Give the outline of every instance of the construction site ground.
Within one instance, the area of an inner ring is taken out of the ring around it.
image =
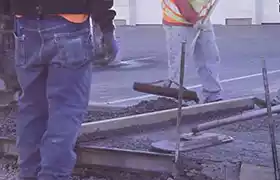
[[[218,43],[222,58],[221,77],[226,98],[246,96],[262,96],[263,92],[263,87],[261,73],[261,58],[267,59],[270,86],[270,90],[274,92],[280,87],[279,83],[280,63],[278,59],[280,56],[278,41],[280,40],[278,34],[280,26],[274,25],[266,26],[215,26]],[[126,65],[114,68],[95,68],[93,75],[91,98],[91,103],[108,103],[117,106],[127,106],[151,98],[139,93],[133,92],[132,85],[134,81],[155,81],[166,77],[166,72],[167,64],[164,41],[164,32],[162,28],[158,26],[151,26],[147,27],[138,26],[134,27],[121,27],[117,28],[117,33],[121,38],[121,46],[124,60],[128,61]],[[234,142],[220,146],[199,150],[193,152],[185,153],[187,157],[197,158],[206,161],[215,161],[218,163],[209,163],[209,171],[204,173],[215,180],[224,179],[224,175],[220,162],[236,162],[241,161],[248,164],[272,167],[272,159],[268,129],[267,123],[265,118],[259,118],[244,122],[229,125],[211,130],[210,132],[219,133],[229,135],[235,138]],[[104,139],[93,142],[96,145],[107,147],[113,147],[142,150],[147,150],[150,146],[152,142],[169,138],[174,136],[174,125],[154,127],[148,130],[143,129],[140,133],[124,133],[121,135],[113,134]],[[141,180],[160,179],[160,176],[143,176],[112,172],[108,173],[97,173],[91,177],[92,180],[99,179],[107,180],[116,179],[137,179]],[[12,136],[15,132],[15,126],[12,117],[4,120],[2,113],[1,126],[1,136]],[[139,107],[143,112],[161,109],[164,105],[169,106],[173,102],[160,101],[156,104],[161,107],[149,106],[142,102],[141,107],[137,106],[127,110],[127,114],[132,115]],[[192,61],[187,69],[186,84],[199,89],[199,80],[193,67],[193,62]],[[216,118],[214,114],[212,117],[200,117],[194,120],[192,124],[187,124],[183,125],[183,132],[190,132],[191,126],[199,122],[208,121]],[[99,116],[106,116],[106,118],[117,116],[113,114],[105,114],[102,112],[96,112],[90,115],[88,121],[106,119]],[[277,127],[276,130],[276,137],[277,143],[280,147],[280,118],[276,116]],[[3,169],[14,169],[10,162],[2,161],[10,165],[3,164]],[[202,180],[204,177],[197,177],[197,180]],[[269,179],[273,179],[272,175]]]
[[[219,133],[232,136],[235,140],[231,143],[219,146],[206,148],[182,154],[187,158],[194,159],[196,160],[187,162],[187,164],[192,164],[201,163],[207,167],[203,169],[203,177],[196,175],[194,179],[201,180],[208,179],[225,180],[224,165],[228,162],[233,164],[233,171],[238,167],[234,166],[240,162],[252,165],[269,167],[269,177],[273,178],[272,169],[272,157],[267,122],[264,118],[257,118],[245,122],[229,125],[211,130],[206,132]],[[171,138],[175,136],[174,124],[163,124],[155,125],[152,127],[140,129],[119,131],[112,132],[101,135],[97,133],[80,139],[80,144],[88,144],[102,147],[119,148],[131,150],[138,150],[149,151],[151,148],[151,143],[162,140]],[[76,179],[82,179],[86,180],[91,179],[115,180],[122,179],[137,179],[142,180],[159,179],[163,178],[158,175],[146,175],[125,173],[125,171],[107,170],[105,174],[104,169],[91,172],[90,178],[80,178],[76,177]],[[193,125],[210,120],[227,116],[227,114],[213,114],[208,118],[205,116],[195,117],[187,123],[182,126],[182,132],[188,133]],[[12,117],[5,120],[1,119],[1,136],[14,137],[15,129],[14,118]],[[10,173],[14,174],[16,170],[15,162],[4,159],[2,161],[2,168]],[[277,128],[276,129],[276,137],[278,148],[280,145],[280,127],[279,129],[280,120],[276,115]],[[256,173],[254,177],[260,177]],[[237,180],[236,177],[232,177],[233,180]],[[94,118],[92,114],[90,118]],[[249,175],[252,179],[252,174]]]

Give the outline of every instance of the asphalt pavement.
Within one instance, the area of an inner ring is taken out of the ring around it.
[[[140,101],[155,97],[149,95],[136,92],[132,89],[133,82],[151,82],[167,78],[167,55],[165,47],[165,35],[162,26],[131,26],[117,27],[117,36],[120,41],[121,56],[123,66],[100,68],[95,68],[93,74],[91,94],[91,103],[96,103],[118,105],[127,105],[134,104]],[[226,26],[214,26],[218,44],[222,60],[220,72],[220,77],[224,91],[225,98],[237,97],[251,95],[258,95],[263,93],[263,84],[261,74],[261,59],[265,58],[267,62],[271,92],[278,90],[280,79],[280,52],[279,50],[280,38],[279,34],[280,30],[280,25]],[[187,87],[193,88],[200,92],[200,82],[192,61],[188,61],[186,71],[185,83]],[[0,86],[4,85],[0,81]]]
[[[107,103],[115,105],[124,105],[133,104],[137,102],[151,97],[151,96],[133,91],[132,86],[134,81],[149,82],[165,79],[167,75],[167,59],[165,45],[164,29],[160,26],[138,26],[134,27],[117,27],[117,35],[120,39],[122,59],[125,65],[119,67],[95,68],[93,75],[91,95],[91,102],[98,103]],[[263,57],[266,60],[269,74],[270,87],[272,92],[277,91],[280,80],[280,65],[279,56],[280,58],[279,43],[280,37],[278,34],[280,30],[280,25],[265,25],[259,26],[215,26],[215,31],[222,60],[220,72],[220,77],[224,90],[225,98],[237,97],[251,95],[258,95],[263,93],[263,83],[261,73],[261,61]],[[198,90],[199,93],[200,82],[192,61],[189,61],[186,70],[186,75],[185,82],[187,86]]]

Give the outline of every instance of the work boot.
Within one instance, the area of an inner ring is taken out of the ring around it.
[[[204,97],[205,97],[204,101],[202,102],[207,103],[209,103],[221,101],[223,100],[220,90],[219,92],[211,92],[204,90],[202,92]]]
[[[204,100],[204,104],[209,103],[211,103],[220,101],[224,100],[222,98],[218,98],[216,99],[206,99]]]
[[[167,88],[171,87],[172,83],[172,81],[170,80],[165,80],[163,83],[163,87],[169,87]]]

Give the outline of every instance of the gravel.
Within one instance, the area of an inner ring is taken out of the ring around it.
[[[143,101],[136,105],[129,107],[121,109],[117,111],[106,112],[102,111],[94,111],[88,112],[86,122],[96,121],[100,121],[105,119],[121,117],[156,111],[169,109],[178,107],[176,101],[166,98],[159,98],[155,100]],[[118,179],[127,180],[131,179],[136,180],[167,180],[168,175],[164,174],[148,174],[127,172],[115,170],[114,171],[110,170],[98,170],[90,173],[90,177],[80,176],[73,176],[73,180],[120,180]],[[105,142],[99,141],[99,146],[114,147],[124,148],[137,150],[149,150],[150,144],[153,142],[149,139],[134,139],[131,137],[122,138],[122,141],[116,142],[115,138]],[[188,179],[195,180],[212,180],[212,176],[216,180],[223,180],[223,177],[221,177],[221,163],[219,163],[208,169],[210,169],[208,173],[194,170],[190,171],[185,171],[183,179],[188,180]],[[16,112],[16,107],[10,115],[4,118],[9,109],[6,109],[6,111],[1,111],[0,116],[0,136],[3,136],[13,138],[15,137],[15,125],[14,121]],[[6,172],[8,177],[15,175],[17,169],[16,165],[16,161],[12,160],[8,160],[4,158],[0,162],[2,165],[2,169]],[[217,116],[217,114],[210,114],[206,116],[211,119]],[[132,143],[126,143],[128,142],[134,142]],[[206,175],[210,173],[212,175]]]
[[[159,98],[155,100],[148,100],[142,101],[139,103],[135,105],[131,106],[118,110],[113,110],[109,112],[107,111],[89,111],[86,119],[86,122],[98,121],[111,118],[117,118],[127,116],[140,114],[169,109],[176,108],[177,106],[177,102],[171,99],[167,98]]]
[[[85,122],[101,121],[102,120],[113,118],[122,117],[126,116],[139,114],[163,110],[174,108],[177,106],[176,101],[166,98],[157,98],[159,99],[148,101],[143,101],[133,106],[121,109],[117,111],[109,111],[111,112],[105,111],[91,111],[87,113],[87,118],[86,116]],[[3,136],[13,138],[15,137],[15,124],[14,122],[16,114],[16,107],[12,108],[14,109],[7,108],[3,109],[0,109],[0,136]],[[10,110],[12,110],[11,113],[10,112],[9,114]]]
[[[111,118],[121,117],[156,111],[169,109],[177,107],[176,101],[170,99],[164,98],[157,98],[159,99],[148,101],[143,101],[136,105],[121,109],[117,111],[106,112],[102,111],[93,111],[89,112],[85,121],[87,122],[98,121]],[[73,176],[73,180],[106,180],[117,179],[128,180],[132,179],[137,180],[142,180],[146,179],[153,180],[167,179],[166,175],[158,174],[154,174],[130,173],[119,171],[110,171],[110,170],[106,173],[104,173],[104,170],[100,170],[94,173],[91,177],[85,177]],[[0,112],[0,136],[8,137],[11,138],[15,138],[15,122],[14,122],[17,110],[16,108],[11,109],[9,108],[2,108]],[[5,172],[5,178],[3,179],[8,179],[16,175],[17,169],[16,161],[13,159],[2,158],[0,161],[1,167],[0,165],[1,170]],[[127,144],[129,145],[125,148],[131,149],[144,148],[146,147],[140,146],[148,142],[136,142],[132,145]],[[205,179],[198,179],[203,180]],[[106,174],[106,176],[103,175]]]
[[[176,101],[166,98],[159,98],[155,100],[145,101],[140,102],[139,104],[118,110],[110,111],[92,111],[87,114],[86,122],[99,121],[106,119],[121,117],[169,109],[178,107]],[[168,175],[164,174],[149,174],[126,172],[117,170],[113,170],[98,169],[85,175],[85,174],[78,176],[73,176],[73,180],[120,180],[118,179],[127,180],[133,179],[134,180],[167,180]],[[95,145],[108,147],[123,148],[134,150],[144,150],[148,151],[152,142],[149,138],[143,138],[139,139],[124,135],[120,138],[111,138],[109,139],[96,141]],[[210,162],[208,165],[204,164],[203,171],[191,170],[193,171],[185,171],[183,179],[188,180],[188,179],[195,180],[224,180],[223,164],[222,161],[218,163]],[[4,118],[10,109],[0,111],[0,136],[15,138],[15,125],[14,121],[17,109],[15,107],[10,115]],[[264,128],[264,124],[263,120],[258,120],[252,127],[252,123],[246,122],[222,127],[223,130],[237,131],[248,131],[255,128],[255,129]],[[16,163],[14,160],[8,160],[4,158],[0,160],[2,165],[1,169],[7,173],[7,177],[14,176],[17,170]],[[226,112],[222,113],[212,113],[205,115],[193,117],[187,117],[189,118],[193,118],[196,123],[199,123],[198,119],[205,119],[209,120],[217,118],[221,118],[227,116],[233,112]],[[165,127],[170,126],[170,123],[162,126],[155,125],[152,129],[154,129],[164,131]],[[140,127],[134,132],[145,132],[146,128]],[[237,109],[234,114],[239,111]],[[116,136],[118,134],[111,133]],[[122,129],[121,132],[125,132]]]

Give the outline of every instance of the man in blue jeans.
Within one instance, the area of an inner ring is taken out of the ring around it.
[[[4,12],[0,13],[0,32],[1,30],[0,37],[0,80],[4,81],[5,88],[0,90],[7,94],[10,98],[9,94],[15,94],[14,98],[9,100],[11,103],[15,100],[16,96],[21,90],[18,82],[14,66],[14,58],[13,35],[9,33],[13,29],[14,19],[12,14],[8,14]],[[91,17],[93,25],[91,27],[94,44],[98,44],[93,48],[94,58],[94,64],[97,65],[105,66],[113,62],[120,60],[121,59],[116,59],[119,52],[117,39],[114,34],[114,29],[110,28],[111,25],[108,26],[104,23],[103,16],[95,15]],[[110,4],[106,4],[109,6],[104,6],[105,11],[110,8]],[[108,11],[104,13],[106,17],[106,14],[110,16],[110,11]],[[94,2],[98,3],[99,0],[95,0]],[[0,7],[4,7],[4,5],[0,4]],[[0,3],[6,1],[0,1]]]
[[[10,8],[15,17],[15,61],[18,80],[22,90],[22,95],[19,100],[19,106],[18,117],[16,121],[17,131],[17,146],[19,153],[19,166],[20,170],[19,175],[19,180],[67,180],[71,177],[72,170],[76,162],[76,156],[73,150],[76,142],[80,127],[87,109],[89,99],[92,71],[92,62],[93,58],[92,49],[96,47],[91,40],[89,21],[89,16],[98,17],[98,22],[102,28],[104,34],[112,32],[113,28],[112,20],[115,16],[115,11],[109,10],[112,6],[114,1],[102,0],[50,0],[46,1],[34,0],[0,0],[0,8],[7,8],[1,11],[7,13]]]

